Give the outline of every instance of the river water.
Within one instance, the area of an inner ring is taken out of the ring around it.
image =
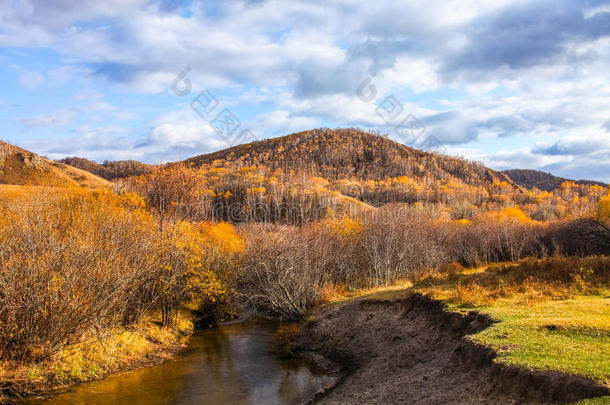
[[[280,360],[268,351],[273,333],[277,327],[277,323],[257,318],[248,321],[228,323],[217,329],[197,332],[190,338],[189,346],[174,359],[160,365],[119,374],[97,381],[78,385],[48,400],[26,400],[23,404],[58,405],[150,405],[173,404],[237,405],[247,404],[278,405],[298,403],[309,398],[324,385],[328,383],[330,377],[314,373],[304,362],[293,360]]]

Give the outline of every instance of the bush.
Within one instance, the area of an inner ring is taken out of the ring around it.
[[[106,190],[93,191],[77,190],[25,190],[0,200],[0,346],[0,359],[39,360],[48,358],[66,346],[77,342],[87,333],[115,326],[122,326],[138,322],[145,313],[161,309],[163,325],[173,325],[179,308],[186,303],[206,308],[225,292],[225,278],[218,276],[232,266],[234,255],[243,250],[243,244],[230,224],[194,224],[186,222],[166,222],[162,231],[147,209],[144,200],[133,194],[126,193],[118,195]]]
[[[326,248],[310,229],[281,226],[256,225],[247,227],[247,246],[242,267],[237,279],[237,290],[249,305],[260,311],[280,315],[291,321],[303,316],[307,310],[320,301],[320,291],[327,278],[326,269],[328,256]]]
[[[0,222],[0,324],[0,357],[12,359],[41,359],[49,356],[67,344],[77,341],[86,331],[126,321],[135,322],[142,313],[152,305],[155,296],[151,291],[151,275],[156,267],[150,217],[142,208],[142,200],[132,195],[116,196],[107,191],[89,192],[74,191],[64,194],[29,191],[27,195],[0,202],[3,216]]]
[[[501,214],[487,213],[474,217],[471,223],[455,227],[448,247],[454,260],[468,266],[481,266],[492,262],[507,261],[516,261],[529,256],[545,256],[549,251],[543,242],[544,235],[548,232],[545,224],[529,220],[521,210],[504,210]]]
[[[360,248],[364,257],[362,270],[366,287],[383,286],[402,280],[417,281],[426,277],[431,271],[449,260],[445,246],[446,235],[441,224],[437,224],[429,217],[412,209],[402,210],[389,206],[380,209],[366,220]]]
[[[600,254],[610,254],[610,228],[604,223],[591,218],[583,218],[568,222],[554,225],[544,238],[543,242],[547,245],[549,250],[553,250],[565,255],[575,255],[582,256]]]

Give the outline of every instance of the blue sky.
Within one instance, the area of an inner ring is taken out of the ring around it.
[[[443,152],[478,161],[496,169],[515,168],[540,169],[571,178],[610,179],[610,1],[520,1],[446,0],[361,2],[342,0],[319,2],[256,1],[58,0],[0,0],[0,138],[52,158],[81,156],[96,160],[135,159],[154,163],[174,160],[224,148],[241,139],[260,139],[318,127],[361,127],[385,134],[402,143],[414,143],[395,128],[409,116],[423,124],[422,136],[436,138]],[[230,137],[219,134],[211,123],[226,108],[241,124]],[[213,96],[219,106],[202,117],[190,105],[201,92]],[[390,101],[395,109],[384,117],[378,113]],[[237,136],[247,129],[249,136]]]

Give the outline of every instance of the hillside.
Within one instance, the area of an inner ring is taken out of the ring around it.
[[[506,175],[515,183],[525,188],[532,189],[536,188],[543,191],[551,192],[561,187],[561,184],[567,181],[572,181],[577,184],[582,185],[598,185],[604,187],[608,186],[606,183],[587,180],[572,180],[552,175],[552,174],[537,170],[517,169],[501,171]]]
[[[472,185],[486,185],[501,181],[512,182],[505,175],[464,159],[420,151],[403,145],[372,133],[357,129],[315,129],[285,136],[237,146],[213,153],[202,155],[186,160],[187,166],[208,168],[213,167],[238,168],[250,166],[263,167],[273,170],[280,169],[285,172],[293,171],[326,178],[331,181],[342,179],[380,180],[390,177],[405,176],[425,181],[430,180],[438,180],[457,181]]]
[[[112,180],[118,178],[123,178],[131,176],[137,176],[145,174],[150,174],[153,170],[154,166],[133,160],[121,161],[105,161],[101,164],[84,158],[76,157],[69,157],[58,161],[61,163],[68,165],[87,171],[107,180]]]
[[[95,175],[83,170],[57,162],[52,161],[26,150],[4,142],[0,141],[0,184],[17,185],[40,186],[68,187],[77,186],[91,188],[100,188],[109,186],[109,182]]]

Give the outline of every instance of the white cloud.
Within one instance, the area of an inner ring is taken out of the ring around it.
[[[45,76],[39,72],[27,71],[22,71],[19,75],[19,81],[21,85],[24,89],[31,90],[37,90],[45,81]]]
[[[436,73],[436,67],[424,59],[405,56],[400,56],[391,68],[383,72],[383,78],[394,86],[407,86],[417,93],[434,90],[438,88],[440,84],[440,80]]]
[[[65,110],[60,110],[50,114],[42,114],[30,117],[20,119],[20,122],[24,125],[29,128],[61,128],[66,126],[74,122],[75,118],[75,114],[73,112]]]
[[[47,76],[51,82],[62,84],[73,80],[78,77],[81,77],[88,73],[87,69],[75,66],[67,65],[52,69],[47,72]]]
[[[223,146],[223,143],[218,138],[217,134],[206,125],[164,123],[155,127],[151,132],[150,141],[156,144],[171,147],[189,148],[192,149],[204,146],[209,146],[212,151],[215,146]]]
[[[553,164],[564,162],[565,159],[555,156],[548,156],[535,154],[527,149],[519,149],[517,150],[500,150],[490,155],[486,155],[480,156],[481,161],[493,168],[500,169],[511,169],[515,168],[534,169],[540,169]]]
[[[315,117],[294,115],[290,112],[286,110],[276,110],[271,112],[258,115],[255,119],[246,124],[254,132],[266,137],[279,136],[295,132],[311,129],[320,126],[320,121]]]
[[[404,1],[364,3],[339,0],[316,4],[304,1],[230,1],[211,4],[197,1],[184,7],[179,1],[176,9],[160,2],[141,0],[99,2],[70,0],[59,3],[40,0],[24,0],[18,3],[0,3],[0,46],[46,47],[59,52],[65,65],[45,72],[21,72],[21,85],[38,90],[45,81],[61,84],[86,76],[120,91],[167,95],[176,75],[189,65],[193,92],[208,88],[233,94],[228,105],[253,106],[261,113],[243,124],[264,137],[330,124],[367,127],[390,133],[393,129],[375,113],[376,106],[386,95],[395,94],[407,112],[423,121],[429,134],[474,156],[486,157],[488,164],[520,163],[536,168],[564,163],[576,166],[580,162],[573,158],[583,148],[600,145],[589,140],[603,138],[610,108],[610,31],[604,22],[608,7],[586,7],[571,1],[528,0],[518,1],[450,0]],[[222,147],[211,128],[187,110],[164,115],[140,130],[142,139],[132,145],[135,153],[196,153]],[[75,112],[92,123],[135,118],[123,105],[111,105],[94,88],[73,97],[83,103]],[[484,153],[475,146],[483,140],[488,148],[496,137],[508,139],[517,135],[531,138],[530,146]],[[375,102],[363,102],[357,97],[356,88],[374,70],[374,84],[378,93]],[[70,120],[51,114],[22,119],[30,127],[66,125]],[[587,136],[590,143],[577,142],[578,136]]]

